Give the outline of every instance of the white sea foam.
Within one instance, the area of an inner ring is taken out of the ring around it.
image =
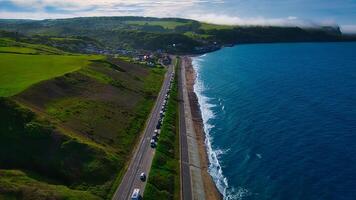
[[[214,149],[212,145],[213,139],[211,135],[211,129],[215,127],[210,121],[216,117],[212,109],[218,105],[210,104],[211,100],[202,93],[207,90],[206,89],[200,77],[201,63],[205,55],[202,56],[193,58],[193,67],[196,72],[196,81],[194,87],[194,91],[196,94],[200,105],[206,138],[205,143],[207,148],[207,152],[209,160],[209,172],[213,179],[219,191],[219,192],[223,194],[224,200],[229,200],[240,199],[248,194],[248,190],[242,188],[236,189],[232,187],[229,187],[228,180],[224,175],[219,159],[222,155],[229,150]],[[225,106],[219,105],[222,106],[223,111]],[[222,102],[219,100],[220,104]]]

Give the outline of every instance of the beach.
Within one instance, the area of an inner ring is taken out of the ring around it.
[[[192,63],[192,58],[185,56],[182,61],[186,63],[182,66],[186,67],[185,71],[186,83],[190,105],[193,125],[196,135],[196,139],[197,141],[200,160],[201,173],[203,181],[206,199],[209,200],[222,199],[222,195],[219,192],[212,178],[208,172],[209,162],[206,145],[205,144],[205,139],[206,139],[204,131],[204,126],[201,113],[200,107],[197,96],[194,91],[194,85],[196,77],[196,74],[193,68]]]

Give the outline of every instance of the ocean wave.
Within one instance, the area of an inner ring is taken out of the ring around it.
[[[200,77],[201,63],[204,61],[203,56],[193,58],[193,67],[196,72],[196,81],[194,85],[194,92],[196,93],[202,114],[202,118],[204,126],[204,130],[206,135],[205,143],[207,148],[207,152],[209,161],[209,165],[208,172],[212,177],[219,191],[223,196],[225,200],[240,199],[248,194],[248,190],[241,188],[237,189],[230,187],[228,183],[228,179],[224,175],[222,169],[219,158],[229,150],[214,149],[212,145],[213,138],[211,135],[211,129],[215,127],[210,121],[215,118],[215,114],[212,109],[218,105],[211,104],[211,99],[205,96],[203,93],[206,89]]]

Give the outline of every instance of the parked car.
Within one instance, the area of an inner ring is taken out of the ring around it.
[[[131,196],[131,200],[141,200],[141,198],[142,198],[140,193],[140,189],[136,188],[133,190],[133,192]]]
[[[153,139],[151,139],[150,143],[152,148],[155,148],[157,145],[156,141]]]
[[[152,140],[153,138],[156,142],[158,139],[158,134],[154,133],[152,137]]]
[[[146,181],[146,175],[143,171],[140,175],[140,180],[144,182]]]

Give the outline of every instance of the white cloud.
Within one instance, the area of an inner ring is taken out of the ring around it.
[[[202,4],[214,4],[223,3],[225,0],[9,0],[14,4],[27,10],[35,10],[32,12],[27,11],[19,12],[14,12],[15,14],[9,11],[0,11],[0,18],[21,18],[21,17],[33,19],[56,18],[59,16],[66,18],[76,16],[105,16],[140,15],[145,16],[168,17],[184,17],[183,13],[185,13],[193,8]],[[58,12],[50,12],[45,9],[56,8]]]
[[[192,14],[188,17],[195,19],[206,22],[211,23],[217,24],[234,25],[252,25],[275,26],[290,26],[309,27],[322,26],[326,25],[331,26],[336,26],[336,23],[332,21],[316,22],[315,22],[308,20],[299,19],[299,18],[294,16],[290,16],[285,18],[267,18],[261,17],[247,18],[243,18],[235,16],[224,15],[208,14]]]
[[[349,33],[356,34],[356,25],[341,25],[341,27],[340,27],[342,32],[344,33],[348,33],[351,34]]]
[[[79,17],[79,15],[73,14],[59,14],[55,13],[37,12],[0,12],[0,18],[3,19],[49,19],[64,18]]]
[[[63,18],[93,16],[141,16],[164,17],[174,17],[189,18],[211,23],[231,25],[254,25],[277,26],[289,26],[312,27],[323,25],[336,25],[336,23],[332,21],[316,22],[308,20],[302,19],[296,16],[287,16],[284,18],[269,18],[261,17],[245,18],[237,16],[233,16],[222,14],[214,14],[204,13],[200,8],[201,5],[210,6],[213,4],[217,4],[224,3],[224,0],[11,0],[11,2],[21,7],[34,9],[34,12],[25,11],[21,12],[0,11],[0,18],[15,18],[44,19]],[[351,31],[356,32],[354,25],[347,25],[343,27],[344,32]],[[49,7],[55,8],[59,10],[58,12],[49,12],[45,9]]]
[[[286,19],[291,20],[297,20],[299,18],[294,16],[290,16]]]
[[[120,10],[123,8],[135,7],[148,9],[146,11],[153,8],[154,10],[158,11],[163,11],[167,8],[178,10],[200,4],[205,3],[222,3],[223,0],[172,0],[74,0],[13,0],[9,0],[13,3],[18,6],[37,9],[40,10],[45,8],[49,6],[59,8],[63,10],[81,9],[83,10],[94,7],[101,10],[106,9],[114,9],[116,8]],[[161,8],[160,10],[157,8]]]

